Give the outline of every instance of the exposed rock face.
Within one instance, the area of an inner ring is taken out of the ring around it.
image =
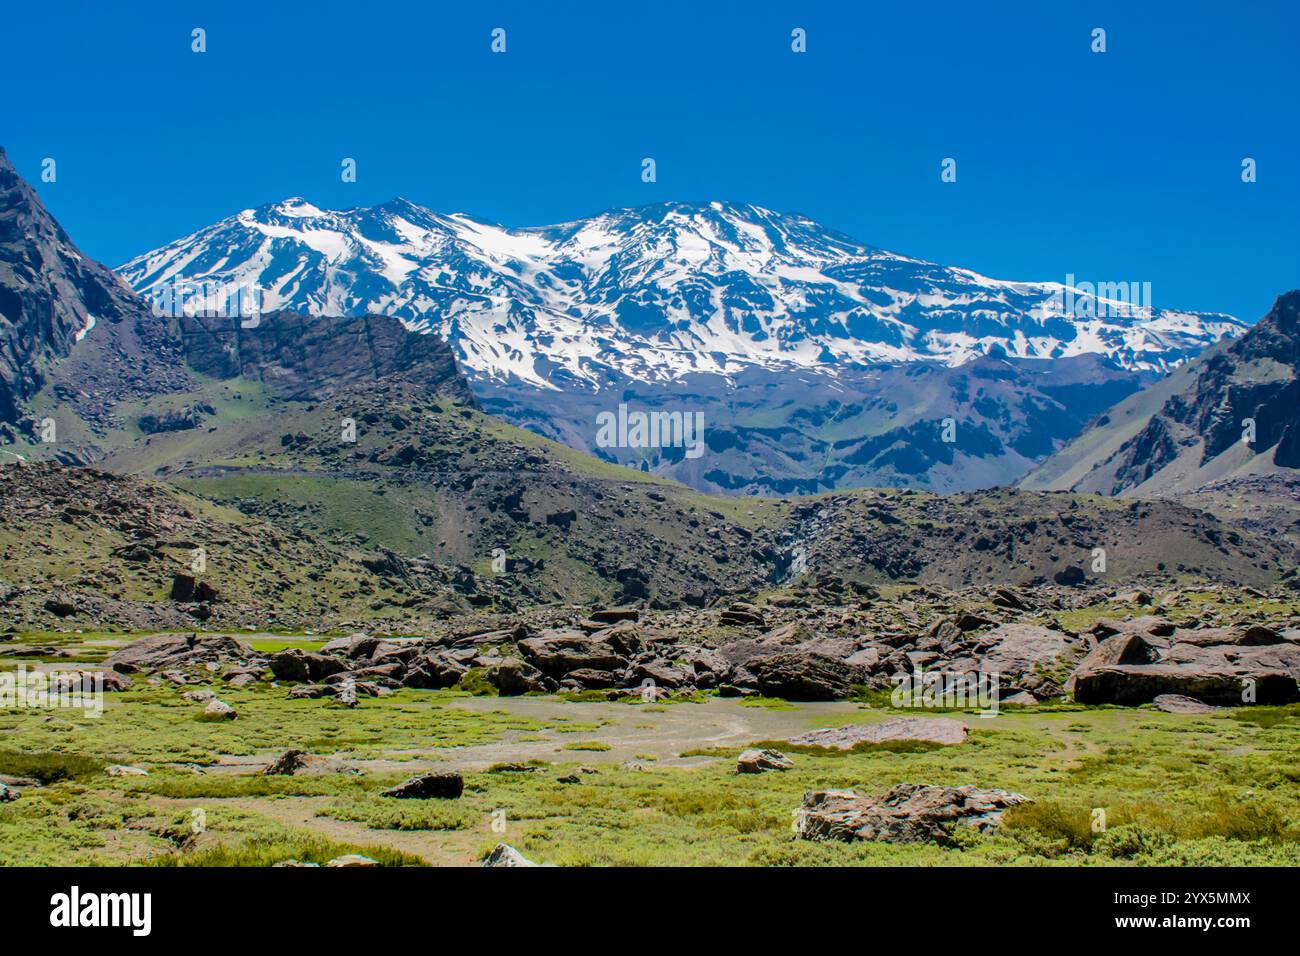
[[[329,317],[300,315],[292,312],[275,312],[248,319],[186,317],[180,320],[187,362],[197,371],[221,379],[240,377],[262,381],[272,393],[287,398],[304,399],[344,392],[360,384],[393,375],[472,407],[474,399],[459,372],[451,349],[436,335],[411,335],[397,319],[386,316]]]
[[[1027,488],[1055,488],[1118,494],[1140,492],[1143,497],[1177,497],[1240,476],[1300,466],[1300,326],[1300,293],[1300,289],[1280,295],[1269,314],[1234,341],[1220,342],[1145,393],[1129,399],[1112,408],[1093,428],[1049,459],[1021,483]],[[1164,401],[1153,407],[1153,397]]]
[[[144,434],[153,434],[194,429],[202,425],[205,415],[214,415],[214,409],[206,403],[193,403],[180,408],[172,409],[159,413],[149,413],[141,416],[136,423]]]
[[[328,641],[315,651],[293,648],[263,656],[230,636],[165,633],[140,640],[108,657],[109,666],[123,673],[155,669],[169,683],[190,684],[219,679],[237,687],[270,677],[297,685],[288,691],[294,699],[334,698],[351,706],[402,687],[432,689],[461,686],[480,694],[487,684],[502,695],[598,691],[608,700],[639,697],[646,701],[712,689],[725,698],[762,694],[793,700],[840,700],[868,689],[912,686],[911,702],[983,709],[997,702],[1029,705],[1072,692],[1080,703],[1144,704],[1163,694],[1177,694],[1215,705],[1285,702],[1296,698],[1300,667],[1300,629],[1289,628],[1287,619],[1253,620],[1249,609],[1210,612],[1189,628],[1157,615],[1099,620],[1084,634],[1014,619],[1024,613],[1007,608],[979,614],[959,609],[988,600],[978,588],[957,594],[924,588],[913,591],[906,604],[818,604],[802,599],[770,604],[763,610],[775,626],[756,635],[751,625],[720,626],[716,610],[644,611],[606,627],[572,606],[536,608],[485,619],[469,616],[421,638],[353,635]],[[921,714],[803,734],[794,744],[851,748],[857,744],[909,740],[956,744],[966,736],[961,721]],[[1049,585],[1032,593],[1036,605],[1092,607],[1099,595],[1062,599],[1069,592]],[[983,680],[997,674],[997,687]],[[1161,601],[1177,601],[1173,591]]]
[[[1083,656],[1083,643],[1061,631],[1024,623],[1005,623],[978,637],[973,645],[971,658],[958,660],[948,665],[947,669],[959,672],[975,670],[988,674],[998,674],[1021,686],[1027,683],[1026,678],[1043,671],[1055,669],[1063,665],[1071,665]]]
[[[807,792],[795,819],[795,832],[800,839],[853,841],[864,840],[897,843],[934,843],[949,846],[952,842],[952,830],[958,825],[989,829],[996,826],[1007,808],[1030,801],[1026,796],[998,789],[983,789],[972,786],[946,787],[902,783],[880,796],[862,796],[850,789]]]
[[[1171,694],[1193,698],[1204,703],[1226,706],[1240,705],[1244,703],[1283,704],[1300,700],[1295,677],[1281,671],[1240,669],[1216,669],[1211,666],[1160,663],[1147,665],[1119,665],[1095,668],[1075,676],[1075,700],[1087,704],[1109,703],[1132,706],[1150,702],[1163,695]]]
[[[182,388],[190,381],[165,325],[112,271],[84,255],[43,206],[33,189],[23,181],[0,147],[0,423],[23,419],[22,404],[37,394],[59,364],[83,341],[105,345],[102,359],[81,367],[67,381],[66,399],[77,406],[91,426],[106,419],[111,405],[121,398],[146,396]]]
[[[842,749],[851,749],[859,743],[880,743],[890,741],[924,741],[947,745],[961,744],[965,741],[968,733],[965,725],[955,719],[940,717],[896,717],[877,723],[856,724],[838,728],[813,731],[791,738],[791,744]]]

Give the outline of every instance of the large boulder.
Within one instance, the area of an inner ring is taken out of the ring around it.
[[[667,661],[657,659],[635,664],[630,668],[625,682],[635,686],[654,686],[675,689],[694,684],[695,675],[692,669],[674,664]]]
[[[978,663],[974,669],[987,674],[999,674],[1004,679],[1014,682],[1042,670],[1056,667],[1063,663],[1072,663],[1084,654],[1082,646],[1063,632],[1031,624],[1006,623],[981,636],[979,642]]]
[[[1164,619],[1149,617],[1121,622],[1100,622],[1095,630],[1115,633],[1104,640],[1082,661],[1069,681],[1077,702],[1143,705],[1162,695],[1178,695],[1214,705],[1277,704],[1300,700],[1300,647],[1275,630],[1261,625],[1229,627],[1176,628]]]
[[[515,696],[531,692],[539,692],[547,690],[542,673],[536,668],[522,660],[513,658],[507,658],[486,668],[484,678],[491,685],[495,687],[501,696]]]
[[[433,771],[413,777],[396,786],[383,791],[381,795],[394,798],[413,799],[452,799],[459,798],[463,791],[463,779],[460,773],[453,771]]]
[[[244,661],[257,656],[250,646],[226,635],[172,634],[157,634],[142,638],[111,654],[104,661],[105,666],[124,673],[195,664]]]
[[[751,749],[743,752],[738,756],[736,772],[753,774],[768,771],[784,771],[793,769],[794,765],[790,759],[780,752],[772,749]]]
[[[408,663],[402,682],[407,687],[426,689],[441,689],[454,686],[470,671],[468,666],[445,653],[431,652],[416,657]]]
[[[1030,801],[1026,796],[998,789],[983,789],[968,785],[959,787],[933,786],[903,783],[878,796],[863,796],[851,790],[812,791],[805,794],[802,806],[796,811],[795,832],[799,838],[808,840],[875,841],[895,843],[921,843],[952,844],[952,830],[958,826],[972,826],[985,830],[997,827],[1006,808]]]
[[[1113,704],[1134,706],[1151,702],[1158,696],[1170,694],[1193,698],[1204,703],[1231,706],[1245,703],[1282,704],[1300,700],[1300,692],[1295,677],[1283,671],[1251,671],[1178,663],[1157,663],[1142,665],[1116,665],[1095,667],[1074,676],[1074,696],[1076,701],[1087,704]],[[1249,700],[1248,691],[1252,691],[1254,700]]]
[[[321,682],[334,675],[348,670],[348,660],[335,656],[304,651],[300,648],[290,648],[272,655],[268,665],[276,679],[293,682]]]
[[[771,655],[750,661],[747,666],[756,679],[759,690],[766,696],[802,701],[826,701],[846,698],[854,693],[855,686],[863,682],[866,676],[861,669],[841,660],[813,652],[796,651]]]
[[[557,678],[575,670],[588,669],[603,671],[622,671],[627,665],[626,659],[617,653],[613,646],[607,642],[579,631],[546,631],[537,636],[519,641],[518,646],[525,659],[544,673]]]

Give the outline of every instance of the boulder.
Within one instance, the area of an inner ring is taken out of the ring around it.
[[[637,622],[640,617],[640,610],[634,607],[617,607],[593,611],[589,616],[590,620],[600,623],[614,624],[623,621]]]
[[[737,773],[761,773],[765,771],[784,771],[793,769],[794,765],[792,761],[779,751],[768,749],[751,749],[743,752],[737,759]]]
[[[196,664],[223,663],[233,661],[246,662],[250,659],[260,659],[249,645],[226,635],[172,634],[158,634],[144,637],[109,655],[104,662],[105,666],[124,673]]]
[[[761,610],[752,604],[737,601],[721,613],[719,619],[721,624],[729,626],[757,626],[762,627],[766,626],[766,619]]]
[[[825,701],[846,698],[853,694],[855,685],[863,683],[865,676],[860,669],[842,660],[811,652],[788,652],[751,660],[747,666],[756,679],[759,690],[765,695],[799,701]]]
[[[1171,694],[1157,695],[1153,701],[1157,709],[1168,713],[1197,715],[1217,712],[1220,708],[1207,704],[1193,698]]]
[[[1237,627],[1186,629],[1177,629],[1174,639],[1179,643],[1205,647],[1214,646],[1259,647],[1291,644],[1279,632],[1261,625]]]
[[[214,698],[208,702],[201,715],[203,720],[232,720],[238,717],[237,711],[230,705],[218,699]]]
[[[129,689],[132,685],[131,679],[122,674],[109,670],[97,671],[76,670],[59,672],[51,677],[51,688],[63,693],[93,693],[101,688],[105,692],[120,692]]]
[[[1090,632],[1099,639],[1122,633],[1136,633],[1148,638],[1167,638],[1174,634],[1176,627],[1174,623],[1165,618],[1154,615],[1144,615],[1120,620],[1109,618],[1097,619]]]
[[[290,749],[270,763],[262,772],[267,775],[292,775],[305,768],[308,764],[310,756],[306,751],[299,749]]]
[[[1009,588],[997,588],[990,599],[995,606],[1007,609],[1024,611],[1030,609],[1030,605],[1020,594]]]
[[[1157,663],[1142,665],[1114,665],[1097,667],[1075,674],[1074,695],[1076,701],[1087,704],[1113,704],[1134,706],[1154,701],[1156,697],[1168,694],[1190,697],[1208,703],[1230,706],[1244,704],[1244,691],[1253,683],[1255,704],[1283,704],[1300,700],[1300,690],[1293,675],[1279,671],[1255,671],[1247,673],[1240,670],[1191,664]]]
[[[863,840],[896,843],[930,843],[952,845],[952,830],[958,826],[972,826],[985,830],[997,827],[1006,808],[1030,801],[1026,796],[998,789],[982,789],[970,785],[958,787],[932,786],[902,783],[880,796],[863,796],[851,790],[814,791],[806,793],[801,807],[796,811],[795,832],[799,839],[852,841]]]
[[[580,668],[563,675],[562,683],[574,685],[589,689],[606,689],[615,687],[621,679],[617,673],[589,668]]]
[[[335,656],[309,652],[299,648],[290,648],[272,655],[269,664],[272,673],[277,679],[286,681],[319,682],[348,669],[347,661]]]
[[[111,654],[104,661],[106,666],[127,673],[161,667],[187,655],[191,649],[191,642],[194,636],[181,634],[157,634],[142,638]]]
[[[627,682],[634,686],[654,686],[675,689],[694,684],[694,672],[688,668],[676,665],[663,660],[653,660],[648,662],[635,664],[629,669]]]
[[[460,773],[453,771],[434,771],[415,776],[392,788],[382,791],[382,796],[407,799],[452,799],[459,798],[463,791],[463,779]]]
[[[469,671],[469,667],[444,653],[435,652],[419,655],[408,664],[402,683],[408,687],[427,689],[441,689],[455,686]]]
[[[535,867],[540,865],[526,858],[515,848],[507,844],[499,843],[484,860],[483,867]]]
[[[1166,638],[1157,638],[1134,631],[1124,631],[1105,638],[1084,657],[1066,683],[1066,690],[1073,692],[1081,675],[1086,675],[1099,668],[1117,665],[1138,665],[1158,662],[1169,646]]]
[[[531,692],[546,691],[541,671],[521,660],[513,658],[507,658],[486,668],[484,678],[489,684],[496,687],[501,696],[515,696]]]
[[[1050,668],[1082,656],[1082,648],[1061,631],[1030,624],[1006,623],[979,637],[982,652],[978,654],[979,662],[975,669],[983,673],[998,674],[1003,679],[1014,682],[1043,668]]]
[[[114,777],[133,776],[149,776],[149,771],[138,767],[127,765],[115,764],[107,767],[105,772],[110,776]]]
[[[537,636],[519,641],[518,646],[521,653],[533,665],[544,673],[557,678],[572,671],[584,668],[603,671],[622,671],[628,662],[608,643],[578,631],[546,631]]]
[[[287,775],[332,773],[353,774],[360,772],[354,768],[330,758],[312,755],[302,749],[290,749],[271,762],[261,773],[268,775]]]
[[[1146,606],[1152,604],[1152,596],[1149,592],[1138,589],[1117,594],[1114,600],[1119,603],[1135,604],[1141,606]]]
[[[1053,580],[1059,585],[1070,587],[1077,587],[1086,583],[1087,577],[1086,572],[1081,568],[1077,566],[1071,565],[1058,572],[1053,575]]]

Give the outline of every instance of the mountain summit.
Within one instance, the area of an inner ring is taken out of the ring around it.
[[[1095,293],[1085,283],[1009,282],[876,249],[802,217],[741,203],[668,203],[612,211],[554,226],[512,229],[458,214],[442,215],[400,198],[370,208],[330,211],[295,198],[247,210],[128,262],[118,270],[137,291],[147,294],[179,279],[259,288],[266,308],[335,315],[388,314],[399,317],[412,331],[435,331],[450,342],[470,377],[547,389],[594,389],[620,382],[671,382],[696,373],[731,377],[748,369],[825,371],[923,361],[956,366],[986,354],[1045,359],[1097,354],[1128,370],[1163,372],[1246,325],[1231,316],[1160,309]]]

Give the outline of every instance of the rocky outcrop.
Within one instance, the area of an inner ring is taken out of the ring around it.
[[[22,179],[0,147],[0,423],[17,423],[25,430],[32,428],[23,406],[49,382],[55,383],[60,401],[74,408],[94,431],[110,422],[114,404],[125,398],[143,398],[188,387],[191,381],[166,326],[112,271],[82,253],[44,207],[33,189]],[[80,353],[94,351],[76,348],[84,339],[103,345],[98,354],[77,365],[71,374],[58,374],[75,348]]]
[[[1255,625],[1214,628],[1175,628],[1163,619],[1147,617],[1114,625],[1104,621],[1097,626],[1104,633],[1116,626],[1124,629],[1105,638],[1079,665],[1068,682],[1076,700],[1082,703],[1136,705],[1153,702],[1161,696],[1174,695],[1212,705],[1281,704],[1300,700],[1300,646],[1271,628]]]
[[[294,399],[318,398],[350,390],[359,385],[395,375],[433,394],[446,396],[470,408],[475,402],[447,344],[437,335],[411,335],[396,317],[371,315],[345,317],[311,316],[284,311],[263,314],[254,319],[185,317],[180,320],[186,359],[194,370],[219,379],[240,378],[261,381],[274,395]]]
[[[1069,489],[1119,495],[1140,491],[1143,498],[1184,497],[1192,492],[1210,489],[1234,478],[1300,467],[1300,321],[1300,289],[1279,296],[1269,313],[1237,339],[1218,343],[1147,392],[1121,403],[1023,480],[1024,487]]]
[[[949,787],[902,783],[880,796],[863,796],[849,789],[807,792],[795,816],[795,833],[798,838],[808,840],[872,841],[896,843],[931,843],[951,845],[954,827],[970,826],[985,830],[997,827],[1005,809],[1030,801],[1026,796],[998,789],[984,789],[973,786]]]
[[[159,634],[142,638],[108,656],[104,662],[105,666],[123,673],[209,663],[217,664],[246,661],[257,656],[249,645],[225,635]]]
[[[750,669],[756,678],[759,690],[766,696],[802,701],[824,701],[840,699],[853,695],[855,686],[864,682],[865,676],[861,669],[844,661],[817,652],[793,652],[770,655],[751,662]]]

